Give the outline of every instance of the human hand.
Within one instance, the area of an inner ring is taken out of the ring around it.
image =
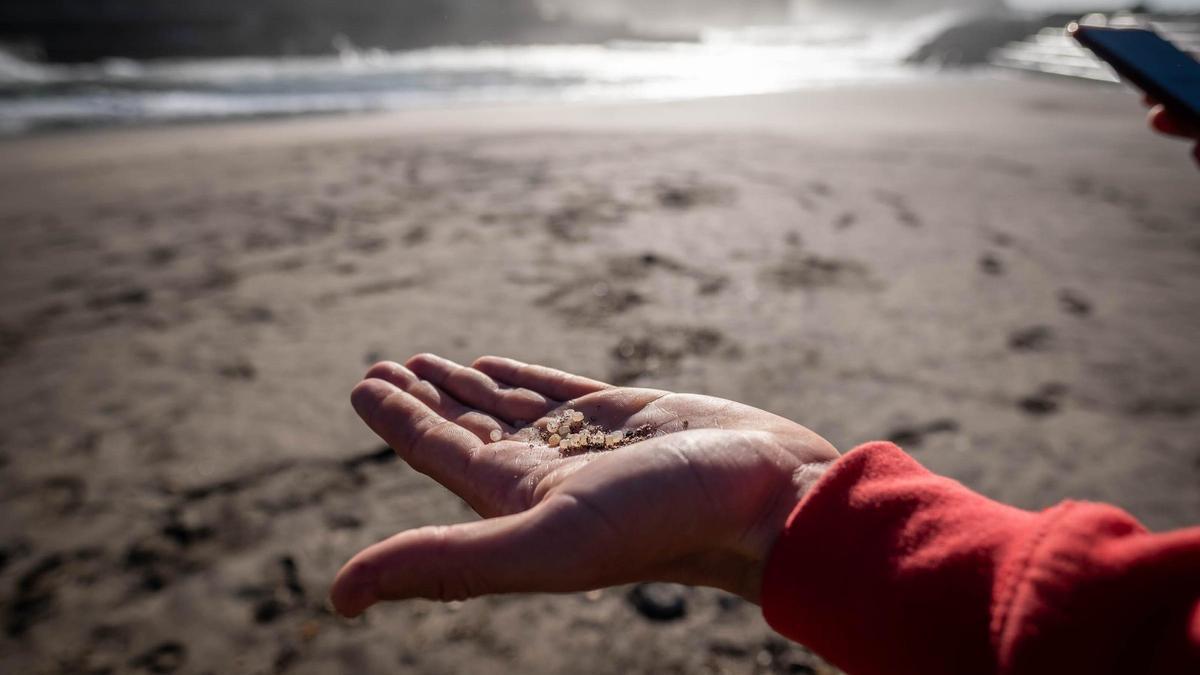
[[[529,592],[574,592],[639,581],[666,581],[721,588],[757,603],[764,562],[792,509],[839,453],[829,442],[802,426],[766,412],[726,400],[647,389],[619,388],[572,374],[495,357],[479,358],[470,369],[433,355],[419,355],[405,364],[377,363],[352,393],[352,403],[363,420],[408,463],[462,497],[484,520],[461,525],[428,527],[404,532],[360,552],[340,570],[331,590],[332,605],[343,616],[356,616],[380,601],[423,598],[447,601],[500,593]],[[568,408],[583,412],[593,424],[630,433],[649,424],[653,437],[614,450],[568,456],[521,427],[521,419],[536,423]]]
[[[1164,134],[1198,141],[1193,152],[1196,161],[1200,164],[1200,129],[1191,128],[1166,110],[1164,106],[1151,99],[1146,99],[1147,104],[1151,107],[1149,115],[1149,122],[1152,128]]]

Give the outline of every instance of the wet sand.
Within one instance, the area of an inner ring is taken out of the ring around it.
[[[0,142],[0,672],[341,672],[490,673],[833,672],[810,653],[771,634],[754,607],[711,590],[613,589],[586,595],[495,598],[448,606],[417,602],[380,609],[353,623],[333,618],[323,601],[332,574],[357,549],[403,528],[471,518],[464,504],[396,461],[352,414],[347,392],[371,362],[431,350],[463,361],[490,352],[570,368],[610,381],[706,393],[740,400],[800,420],[846,451],[869,439],[894,438],[924,463],[998,499],[1035,509],[1068,497],[1116,502],[1158,529],[1200,522],[1200,192],[1185,147],[1145,131],[1137,98],[1120,90],[1058,80],[980,79],[667,104],[469,108],[371,116],[59,134]]]

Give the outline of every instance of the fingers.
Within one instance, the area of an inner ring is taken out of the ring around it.
[[[410,359],[407,364],[414,374],[442,388],[464,403],[486,413],[495,415],[511,423],[536,420],[557,406],[557,401],[550,400],[542,393],[525,388],[502,386],[482,371],[462,366],[454,362],[432,354],[421,354]]]
[[[490,442],[494,431],[499,431],[503,437],[507,438],[515,431],[512,427],[497,420],[491,416],[466,406],[453,397],[430,382],[419,378],[406,367],[392,362],[383,362],[375,365],[367,372],[365,379],[379,379],[390,383],[412,395],[426,405],[438,415],[467,429],[484,442]]]
[[[343,567],[332,586],[331,601],[339,614],[353,618],[380,601],[420,598],[444,601],[461,600],[488,594],[523,592],[564,592],[586,590],[606,582],[603,565],[589,564],[599,547],[594,535],[579,536],[590,523],[580,522],[580,511],[572,500],[555,497],[524,513],[454,526],[424,528],[405,532],[364,550]]]
[[[1168,135],[1181,136],[1185,136],[1184,131],[1172,116],[1160,105],[1156,105],[1149,111],[1149,122],[1152,128],[1157,131]]]
[[[1200,133],[1188,127],[1168,112],[1160,105],[1155,105],[1148,114],[1151,127],[1160,133],[1185,138],[1200,138]]]
[[[413,468],[430,476],[468,501],[474,491],[468,479],[468,470],[475,455],[483,444],[477,436],[466,429],[445,419],[420,400],[390,382],[379,379],[366,379],[353,390],[351,397],[353,407],[368,426],[394,449]]]
[[[1194,139],[1200,141],[1200,129],[1190,128],[1166,111],[1164,107],[1147,98],[1147,103],[1153,106],[1149,114],[1149,121],[1152,128],[1161,133],[1177,137]],[[1200,142],[1193,147],[1193,157],[1198,165],[1200,163]]]
[[[522,387],[560,401],[568,401],[610,388],[608,384],[580,376],[542,366],[523,363],[512,359],[491,356],[487,356],[474,361],[473,368],[507,385],[514,387]]]

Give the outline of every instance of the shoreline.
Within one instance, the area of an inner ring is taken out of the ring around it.
[[[545,129],[559,131],[630,131],[698,133],[728,129],[811,136],[815,126],[840,119],[844,113],[852,116],[851,124],[928,132],[930,126],[909,113],[924,106],[927,96],[961,109],[948,114],[976,114],[992,103],[1009,103],[1018,92],[1044,92],[1053,97],[1065,90],[1092,104],[1102,116],[1113,117],[1115,108],[1138,99],[1123,86],[984,68],[972,71],[932,72],[931,77],[889,82],[835,84],[781,92],[650,101],[560,101],[434,105],[397,110],[298,114],[279,116],[182,121],[142,125],[85,126],[0,136],[0,146],[15,153],[15,159],[37,161],[36,154],[80,151],[83,157],[101,149],[119,158],[124,150],[158,148],[165,152],[189,149],[196,137],[222,142],[286,144],[303,137],[312,141],[331,142],[388,134],[520,132]],[[904,109],[895,112],[867,107],[881,98]],[[0,172],[20,161],[0,163]],[[1059,126],[1059,119],[1044,119]],[[984,100],[969,100],[979,94]]]

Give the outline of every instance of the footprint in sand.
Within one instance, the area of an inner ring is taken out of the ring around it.
[[[536,306],[553,308],[555,315],[568,318],[573,322],[597,323],[625,313],[647,304],[652,300],[640,287],[657,272],[695,280],[697,294],[704,296],[717,294],[728,285],[728,277],[689,266],[669,257],[651,252],[641,254],[609,258],[602,271],[586,272],[555,286],[535,299]]]
[[[388,245],[388,240],[380,236],[359,236],[351,239],[347,244],[347,248],[354,252],[369,255],[379,253],[386,249]]]
[[[345,289],[323,293],[314,299],[314,304],[320,307],[330,307],[347,298],[360,298],[381,295],[390,295],[398,292],[410,290],[422,286],[422,279],[415,277],[398,277],[373,280],[351,286]],[[334,270],[343,276],[357,273],[358,269],[353,263],[343,262]]]
[[[626,385],[645,378],[658,378],[670,376],[678,373],[684,360],[693,357],[719,356],[725,358],[737,358],[741,353],[741,348],[716,329],[705,327],[672,326],[658,329],[647,327],[643,334],[624,336],[610,351],[612,362],[609,380],[618,385]]]
[[[620,277],[609,278],[599,275],[586,275],[557,286],[535,299],[536,306],[552,308],[555,315],[563,317],[572,322],[597,323],[622,314],[646,304],[648,300],[636,287]]]
[[[235,358],[217,367],[217,373],[222,377],[229,380],[250,381],[254,380],[257,375],[257,369],[247,357],[235,357]]]
[[[658,205],[664,208],[674,210],[687,210],[702,206],[717,205],[733,201],[736,197],[736,190],[728,186],[701,183],[695,180],[691,180],[679,182],[667,180],[662,180],[654,188],[654,194]]]
[[[960,429],[960,425],[956,420],[948,418],[941,418],[925,424],[899,426],[884,436],[898,446],[908,449],[912,449],[920,447],[929,435],[957,433]]]
[[[865,265],[856,261],[843,259],[822,257],[814,254],[795,252],[790,254],[781,262],[762,270],[761,275],[765,280],[784,290],[808,290],[820,288],[838,288],[854,290],[876,290],[881,286],[873,277]]]
[[[244,325],[267,324],[276,322],[276,316],[270,307],[259,304],[251,305],[235,305],[226,308],[226,314],[234,324]]]
[[[80,477],[69,475],[62,475],[46,479],[42,484],[41,504],[49,511],[60,516],[70,515],[79,511],[84,505],[86,492],[86,484]]]
[[[395,451],[387,446],[382,446],[371,451],[351,457],[341,461],[341,468],[352,475],[358,482],[365,482],[359,471],[364,467],[391,464],[397,462],[399,458]]]
[[[28,544],[22,540],[20,540],[0,546],[0,572],[1,574],[10,564],[29,555]]]
[[[94,310],[103,310],[125,306],[139,306],[148,304],[152,298],[152,292],[145,288],[136,286],[132,286],[92,295],[86,302],[87,306]]]
[[[1094,179],[1088,176],[1079,175],[1071,178],[1069,182],[1069,187],[1072,193],[1081,197],[1090,197],[1096,192],[1096,184]]]
[[[1021,398],[1018,402],[1018,408],[1030,416],[1041,417],[1052,415],[1060,411],[1063,400],[1068,392],[1068,388],[1064,385],[1056,383],[1051,383],[1042,386],[1038,391],[1028,396]]]
[[[416,247],[428,241],[429,237],[429,230],[427,226],[423,225],[414,225],[407,230],[401,237],[402,243],[408,247]]]
[[[833,188],[827,183],[817,180],[819,181],[811,181],[807,187],[813,194],[823,198],[831,197],[833,193]]]
[[[218,263],[212,263],[202,273],[191,279],[181,281],[177,286],[178,292],[187,299],[191,299],[205,295],[221,293],[232,289],[241,282],[241,276],[234,268]]]
[[[623,222],[630,208],[610,194],[597,193],[571,197],[568,201],[552,210],[545,218],[545,226],[551,237],[560,241],[574,243],[587,241],[589,230],[593,227]]]
[[[238,590],[237,597],[253,604],[251,614],[256,624],[269,624],[289,613],[304,607],[306,603],[306,590],[299,575],[295,558],[289,554],[280,557],[264,583],[244,586]]]
[[[336,513],[328,513],[324,515],[324,523],[332,530],[356,530],[361,528],[364,523],[358,516],[349,513],[340,512]]]
[[[1054,332],[1049,326],[1037,325],[1017,330],[1010,334],[1008,342],[1009,348],[1018,352],[1041,352],[1049,350],[1054,344]]]
[[[1059,303],[1064,312],[1072,315],[1081,317],[1088,316],[1093,312],[1093,303],[1085,296],[1080,292],[1070,289],[1063,289],[1059,294]]]
[[[1160,396],[1148,396],[1137,400],[1127,407],[1126,412],[1130,415],[1136,417],[1146,417],[1150,416],[1169,417],[1179,419],[1186,419],[1195,415],[1200,409],[1200,403],[1188,398],[1176,398]]]
[[[218,539],[218,529],[192,508],[173,506],[167,509],[157,530],[142,535],[126,548],[123,559],[123,569],[137,580],[138,589],[143,593],[157,593],[180,578],[202,570],[212,563],[210,559],[221,554],[217,547],[210,545]]]
[[[82,579],[98,579],[106,576],[105,568],[106,564],[100,549],[84,548],[71,551],[54,553],[42,557],[27,570],[18,577],[14,585],[14,593],[7,599],[4,620],[5,631],[10,637],[18,638],[26,634],[33,626],[50,617],[55,613],[59,589],[65,588]]]
[[[56,293],[69,291],[78,289],[85,284],[85,278],[79,274],[63,274],[65,275],[56,276],[50,280],[49,285],[50,291]]]
[[[159,644],[147,651],[135,657],[129,661],[129,665],[133,668],[156,674],[165,674],[177,672],[185,664],[187,657],[187,647],[180,642],[168,641]]]
[[[877,191],[876,195],[879,202],[891,208],[897,220],[903,225],[914,228],[921,227],[923,222],[913,209],[909,205],[907,199],[901,194],[888,191]]]
[[[1001,258],[995,254],[989,252],[981,256],[979,260],[979,267],[982,272],[991,276],[999,276],[1005,274],[1006,267]]]
[[[818,201],[828,199],[833,193],[832,187],[821,181],[811,181],[804,186],[802,191],[795,194],[795,198],[798,204],[806,211],[811,213],[819,210],[819,206]]]
[[[25,331],[4,324],[0,324],[0,364],[5,363],[17,353],[27,342],[29,338]]]
[[[685,264],[675,259],[652,252],[647,252],[639,255],[613,258],[608,261],[608,278],[645,279],[655,271],[661,271],[693,279],[698,283],[697,292],[702,295],[712,295],[724,289],[728,283],[728,278],[723,275]]]
[[[1176,229],[1175,223],[1170,218],[1160,215],[1141,213],[1136,213],[1132,215],[1133,222],[1139,226],[1149,231],[1159,233],[1170,232]]]
[[[145,252],[144,256],[147,263],[150,267],[159,268],[166,266],[178,259],[180,252],[178,247],[169,245],[158,245],[150,248]]]
[[[987,239],[996,246],[1003,248],[1011,248],[1017,243],[1014,237],[1008,233],[1004,232],[993,232],[988,235]]]

